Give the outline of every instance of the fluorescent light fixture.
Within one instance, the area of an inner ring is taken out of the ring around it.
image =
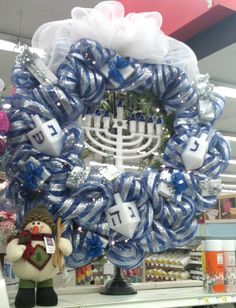
[[[11,52],[20,53],[21,51],[21,47],[23,47],[19,45],[9,41],[0,39],[0,50],[2,50]],[[45,54],[44,50],[37,48],[29,47],[30,50],[38,55],[38,56],[43,57]]]
[[[12,42],[0,39],[0,50],[11,51],[11,52],[15,52],[15,50],[16,44],[12,43]]]
[[[228,193],[236,193],[236,190],[232,190],[226,189],[227,190],[222,190],[220,194],[221,195]]]
[[[235,165],[236,164],[236,160],[229,160],[229,164],[231,164]]]
[[[11,108],[11,104],[7,103],[5,103],[2,105],[3,109],[7,109]]]
[[[224,137],[226,140],[236,142],[236,137],[230,136],[228,136],[224,135]]]
[[[222,184],[222,188],[225,189],[231,189],[236,190],[236,184]]]
[[[217,92],[222,95],[227,97],[236,98],[236,88],[229,87],[223,86],[217,86],[216,89]]]
[[[221,174],[220,177],[231,178],[236,178],[236,175],[234,174]]]

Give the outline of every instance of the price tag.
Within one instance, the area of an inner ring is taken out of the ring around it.
[[[202,299],[198,299],[198,303],[201,305],[205,305],[209,304],[209,302],[208,298],[200,298]]]
[[[232,297],[230,296],[220,296],[222,297],[218,297],[218,303],[221,304],[229,303],[233,301]]]
[[[55,243],[53,238],[45,237],[44,238],[45,245],[46,249],[46,252],[49,254],[54,254],[55,252]]]
[[[198,300],[198,304],[203,305],[216,304],[217,302],[217,298],[215,297],[202,297],[204,298],[199,298]]]

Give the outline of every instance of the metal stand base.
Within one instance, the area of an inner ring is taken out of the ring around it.
[[[128,295],[135,294],[138,292],[122,277],[121,273],[121,269],[120,268],[116,268],[116,274],[113,280],[110,280],[103,289],[100,293],[106,295]]]

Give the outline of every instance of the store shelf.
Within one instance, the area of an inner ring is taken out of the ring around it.
[[[190,252],[190,256],[201,256],[202,254],[202,252]]]
[[[78,287],[77,290],[77,294],[59,295],[59,303],[57,307],[70,308],[88,307],[93,308],[97,307],[100,308],[113,308],[117,307],[128,308],[144,308],[142,307],[151,308],[157,307],[159,308],[176,307],[195,306],[213,304],[219,304],[232,303],[236,302],[236,293],[227,293],[209,294],[205,293],[201,287],[189,287],[187,288],[158,289],[146,290],[140,290],[136,295],[116,296],[112,296],[102,295],[98,293],[86,294],[78,294]]]
[[[217,220],[209,221],[208,219],[207,223],[198,225],[198,230],[197,235],[198,239],[204,240],[209,239],[223,239],[221,240],[228,239],[235,239],[235,221],[234,219],[224,220],[220,219],[222,220]],[[236,19],[236,13],[235,15],[235,21]]]
[[[168,264],[163,265],[157,264],[153,264],[155,265],[146,265],[146,269],[152,269],[154,267],[158,269],[179,269],[184,270],[185,268],[185,266],[179,265],[166,265]]]
[[[198,260],[192,260],[188,263],[190,264],[194,264],[201,265],[202,263],[202,261]]]
[[[201,275],[203,275],[203,272],[201,271],[194,270],[190,270],[190,274]]]

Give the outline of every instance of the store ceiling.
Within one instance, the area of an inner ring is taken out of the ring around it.
[[[97,0],[42,0],[38,1],[34,0],[0,0],[0,39],[8,39],[14,42],[29,43],[34,32],[42,24],[50,21],[66,19],[70,18],[70,13],[72,8],[77,6],[88,7],[93,7],[101,1]],[[235,43],[199,61],[199,65],[201,73],[208,73],[213,80],[236,87],[236,43]],[[217,122],[216,128],[222,131],[225,135],[236,136],[236,121],[235,114],[236,99],[227,99],[225,110],[221,120]],[[10,73],[16,54],[4,51],[0,51],[0,76],[5,82],[8,88],[10,85]],[[230,164],[226,173],[231,174],[236,176],[236,164]],[[236,142],[231,142],[233,157],[236,161]],[[236,183],[236,178],[223,178],[225,183]]]
[[[199,67],[201,73],[208,73],[212,80],[221,83],[225,86],[236,88],[236,48],[236,43],[235,43],[199,61]],[[226,102],[224,112],[221,118],[216,124],[216,128],[220,130],[225,136],[236,136],[236,98],[232,98],[226,97]],[[225,173],[233,176],[236,175],[236,164],[231,163],[227,169]],[[232,160],[236,160],[236,141],[230,141],[232,149]],[[236,177],[223,177],[223,181],[228,184],[229,183],[236,183]]]

